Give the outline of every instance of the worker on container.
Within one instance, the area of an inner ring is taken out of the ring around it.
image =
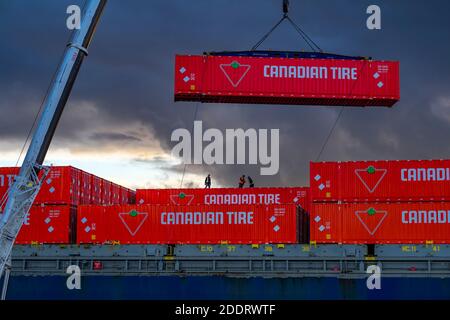
[[[254,188],[254,183],[251,177],[249,176],[248,175],[249,188]]]
[[[211,178],[209,173],[205,179],[205,189],[207,188],[211,188]]]
[[[240,177],[239,184],[239,188],[243,188],[246,182],[245,177],[245,175],[243,175]]]

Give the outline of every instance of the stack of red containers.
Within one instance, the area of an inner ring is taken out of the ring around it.
[[[306,232],[298,227],[300,220],[302,226],[307,224],[307,214],[306,209],[309,203],[308,187],[296,187],[292,188],[228,188],[206,189],[138,189],[136,195],[137,206],[80,206],[78,213],[78,223],[77,239],[78,243],[139,243],[154,244],[163,243],[167,244],[230,243],[238,244],[247,243],[292,243],[308,241]]]
[[[105,244],[109,243],[124,244],[221,244],[225,243],[240,244],[281,243],[297,243],[296,205],[230,205],[226,206],[188,205],[127,205],[99,206],[91,205],[89,206],[80,206],[78,211],[77,232],[77,243],[82,244]]]
[[[310,173],[312,206],[310,230],[311,240],[320,243],[361,243],[372,244],[409,243],[450,243],[450,160],[406,160],[404,161],[372,161],[311,163]]]
[[[141,204],[176,205],[252,205],[291,204],[296,204],[308,211],[309,200],[308,195],[309,187],[284,187],[266,188],[223,188],[201,189],[136,189],[136,203]]]
[[[115,184],[111,187],[112,183],[81,170],[70,166],[53,166],[43,182],[41,188],[17,238],[16,243],[21,244],[44,243],[57,243],[66,244],[76,242],[76,223],[77,209],[78,205],[100,204],[107,205],[132,203],[134,192],[124,187]],[[0,198],[3,198],[19,171],[18,167],[5,167],[0,169]]]

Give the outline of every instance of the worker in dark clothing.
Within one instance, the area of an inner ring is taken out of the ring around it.
[[[205,189],[207,188],[211,188],[211,178],[209,173],[208,175],[205,179]]]
[[[244,186],[246,182],[245,177],[245,175],[243,175],[240,177],[239,184],[239,188],[243,188],[243,186]]]
[[[254,183],[251,177],[249,176],[248,175],[249,188],[254,188]]]

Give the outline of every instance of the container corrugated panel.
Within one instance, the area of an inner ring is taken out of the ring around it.
[[[110,181],[103,179],[101,179],[101,185],[100,183],[101,189],[101,198],[100,203],[104,205],[110,205],[111,203],[111,190],[112,184]]]
[[[299,243],[308,243],[310,242],[309,233],[309,213],[299,206],[297,206],[298,226],[298,232],[297,230]]]
[[[136,195],[136,200],[138,204],[183,205],[257,205],[262,204],[266,205],[273,204],[296,204],[302,206],[305,210],[309,209],[309,187],[286,187],[284,188],[223,188],[201,189],[138,189]]]
[[[53,166],[47,176],[47,178],[43,182],[40,191],[35,200],[35,204],[49,203],[50,204],[65,204],[78,205],[80,198],[81,176],[81,170],[71,167],[65,167]],[[7,190],[12,182],[13,177],[19,173],[20,168],[14,167],[4,167],[0,169],[0,195],[2,196]]]
[[[78,218],[77,243],[100,244],[110,243],[133,244],[213,244],[228,243],[232,244],[273,243],[297,243],[297,209],[296,205],[242,206],[185,206],[175,205],[171,206],[151,205],[117,205],[115,206],[79,206],[78,211]]]
[[[120,190],[120,204],[130,204],[130,190],[127,188],[121,187]]]
[[[100,205],[102,200],[102,179],[97,176],[93,175],[91,175],[91,197],[90,195],[91,200],[91,204]]]
[[[114,203],[117,204],[127,204],[127,202],[121,202],[121,198],[122,188],[124,188],[117,184],[115,185],[114,196]]]
[[[42,184],[40,191],[35,200],[35,204],[45,203],[52,204],[65,204],[78,205],[80,198],[81,174],[81,170],[69,166],[65,167],[52,167],[46,179]]]
[[[292,104],[301,105],[332,105],[355,106],[393,106],[400,98],[399,62],[389,61],[322,59],[242,57],[218,56],[193,56],[177,55],[175,61],[175,101],[196,101],[218,103]]]
[[[75,243],[75,226],[70,225],[76,221],[77,208],[69,205],[34,205],[27,216],[15,242],[17,244],[66,244]]]
[[[80,198],[79,204],[91,204],[91,176],[92,175],[87,172],[81,170],[81,183],[80,190],[79,194]]]
[[[136,191],[126,188],[122,188],[121,193],[121,204],[136,204]]]
[[[121,204],[120,201],[120,186],[114,183],[111,183],[111,189],[110,204]]]
[[[335,203],[312,203],[310,214],[310,241],[320,243],[342,243],[342,207]]]
[[[136,204],[136,191],[132,190],[129,190],[128,193],[128,201],[129,199],[128,203],[131,204]]]
[[[310,162],[310,191],[311,201],[315,202],[318,201],[338,201],[339,197],[338,193],[340,185],[339,186],[340,179],[339,181],[340,175],[339,166],[338,162],[322,162],[318,163]]]
[[[320,243],[371,244],[422,244],[427,243],[446,244],[450,243],[450,202],[399,202],[397,203],[346,203],[342,204],[332,203],[314,203],[312,206],[310,228],[311,240]]]
[[[372,202],[381,201],[450,201],[450,160],[395,160],[393,161],[371,161],[331,162],[311,163],[310,172],[312,201]]]

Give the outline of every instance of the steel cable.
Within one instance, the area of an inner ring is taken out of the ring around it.
[[[25,141],[22,147],[18,158],[15,165],[17,167],[24,152],[27,144],[30,139],[32,133],[35,128],[37,122],[40,115],[47,96],[52,86],[56,79],[57,72],[59,67],[54,71],[54,72],[51,79],[52,79],[41,102],[40,106],[34,118],[32,125],[29,130]],[[64,58],[65,53],[67,49],[67,47],[63,52],[59,60],[58,66],[59,66]],[[73,34],[69,34],[69,36],[66,42],[67,43],[69,43],[71,39],[72,35]],[[86,3],[86,1],[84,1],[83,7],[85,7]]]
[[[322,146],[320,151],[316,159],[316,162],[318,162],[324,151],[329,141],[332,136],[337,125],[344,111],[345,107],[341,107],[341,109],[336,118],[323,145]],[[357,82],[355,82],[352,87],[349,93],[349,95],[351,95],[355,87]],[[367,61],[365,61],[361,72],[362,74],[367,65]]]
[[[199,107],[200,103],[201,102],[197,102],[196,105],[194,113],[193,122],[193,124],[192,128],[194,131],[195,120],[196,122]],[[187,164],[185,162],[184,166],[181,180],[180,184],[180,188],[182,188],[186,171]]]

